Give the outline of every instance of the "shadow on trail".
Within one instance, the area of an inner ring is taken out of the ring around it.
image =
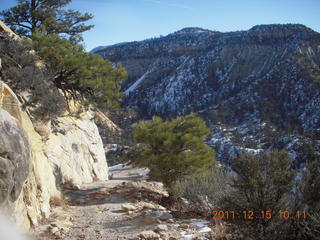
[[[109,189],[104,187],[100,187],[98,188],[74,190],[65,190],[64,193],[65,196],[71,206],[83,206],[100,205],[108,203],[113,204],[111,203],[116,203],[120,204],[125,203],[128,201],[120,194],[119,189],[115,188]]]
[[[135,194],[140,191],[144,192],[147,190],[131,187],[130,188],[127,184],[131,182],[135,182],[140,180],[144,178],[146,174],[141,174],[141,172],[133,171],[129,171],[133,169],[128,167],[119,170],[111,171],[112,175],[112,179],[108,181],[102,182],[97,182],[89,184],[84,184],[80,189],[76,189],[68,188],[63,191],[67,201],[69,205],[74,206],[87,206],[107,204],[119,204],[128,203],[128,198],[127,200],[125,196]]]

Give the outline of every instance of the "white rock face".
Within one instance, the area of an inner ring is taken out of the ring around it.
[[[80,116],[80,118],[69,117],[59,118],[58,121],[58,128],[49,135],[49,139],[44,146],[44,150],[47,157],[54,167],[56,176],[60,178],[64,182],[71,180],[76,184],[92,182],[94,176],[95,177],[104,180],[108,180],[108,168],[103,147],[103,144],[96,125],[91,119],[92,117],[88,111]]]
[[[9,128],[17,125],[26,137],[28,147],[24,151],[29,151],[28,158],[24,161],[28,161],[31,167],[28,174],[27,178],[24,183],[17,199],[4,205],[0,211],[5,210],[13,214],[18,225],[25,230],[29,229],[33,225],[38,225],[38,220],[42,217],[48,217],[50,213],[50,206],[49,202],[51,196],[60,196],[60,192],[57,190],[55,178],[53,169],[43,151],[43,144],[41,136],[35,131],[32,123],[26,112],[22,111],[20,102],[11,89],[5,84],[0,82],[1,87],[0,88],[1,103],[0,108],[1,110],[11,117],[6,117]],[[14,152],[14,149],[8,149],[6,150]],[[0,134],[4,134],[2,131]]]
[[[104,152],[102,141],[97,128],[92,119],[93,117],[92,113],[86,112],[78,117],[64,117],[57,120],[52,131],[47,131],[48,135],[45,140],[35,131],[35,127],[26,112],[21,109],[19,100],[10,88],[5,84],[1,83],[0,91],[1,101],[0,110],[7,115],[9,127],[19,126],[21,132],[24,132],[28,143],[30,154],[27,154],[31,168],[28,175],[16,200],[7,203],[0,208],[0,212],[8,212],[14,216],[16,222],[22,229],[27,230],[32,226],[36,226],[41,218],[50,216],[50,198],[54,196],[61,197],[58,185],[67,181],[70,181],[76,184],[87,183],[92,181],[94,177],[104,180],[108,180],[108,168]],[[8,133],[0,132],[4,138]]]

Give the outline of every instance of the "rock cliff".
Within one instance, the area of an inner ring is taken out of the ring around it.
[[[62,197],[61,186],[65,183],[79,184],[91,182],[95,179],[108,180],[108,168],[101,138],[98,129],[93,120],[94,116],[93,112],[87,111],[82,112],[76,116],[75,112],[79,112],[75,103],[68,103],[72,108],[61,117],[45,123],[37,121],[37,119],[31,119],[19,100],[19,95],[15,93],[0,78],[0,212],[8,214],[25,230],[37,225],[42,218],[47,218],[50,214],[50,199],[54,197]],[[0,32],[13,35],[1,22]]]
[[[25,229],[29,229],[32,225],[37,225],[39,220],[43,217],[48,217],[50,213],[50,197],[61,197],[61,185],[67,182],[72,182],[73,185],[91,182],[95,179],[108,180],[108,168],[102,142],[97,127],[93,121],[92,113],[84,112],[80,117],[63,117],[56,119],[50,132],[45,139],[37,132],[27,113],[22,110],[18,99],[6,84],[1,83],[0,130],[0,163],[1,169],[0,182],[1,188],[0,199],[2,207],[10,208],[18,223]]]

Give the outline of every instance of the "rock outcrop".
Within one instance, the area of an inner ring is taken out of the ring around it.
[[[1,145],[1,152],[7,154],[7,160],[15,161],[13,156],[18,156],[20,164],[16,165],[12,164],[12,172],[15,177],[15,181],[19,188],[12,188],[10,196],[6,198],[2,204],[4,208],[9,209],[10,213],[15,217],[17,222],[25,229],[29,229],[33,225],[38,225],[38,220],[44,217],[48,217],[50,213],[50,206],[49,202],[51,196],[56,196],[60,197],[60,193],[57,189],[52,167],[44,153],[43,148],[43,144],[41,136],[35,131],[32,123],[27,113],[21,109],[21,105],[18,99],[11,89],[5,84],[1,82],[1,104],[0,108],[1,114],[1,129],[0,133]],[[14,190],[14,197],[11,196]]]
[[[30,158],[30,153],[29,144],[25,134],[23,130],[19,126],[14,118],[6,111],[0,109],[0,133],[1,131],[0,140],[0,169],[1,173],[0,178],[0,201],[1,203],[5,202],[10,199],[10,200],[15,201],[21,192],[22,186],[29,174],[31,165],[29,160]]]
[[[0,162],[1,166],[0,183],[1,187],[0,198],[2,206],[11,206],[16,219],[23,228],[28,229],[33,225],[37,225],[40,218],[49,216],[50,212],[50,198],[54,196],[61,197],[60,186],[66,182],[72,182],[78,184],[92,182],[94,178],[104,180],[108,179],[108,168],[102,142],[97,128],[92,119],[93,117],[91,112],[84,112],[80,117],[63,117],[56,120],[53,129],[44,142],[42,135],[35,131],[34,126],[26,112],[22,110],[18,99],[8,86],[2,83],[1,91],[0,126]]]
[[[102,141],[98,131],[98,129],[93,120],[94,116],[92,112],[84,112],[78,117],[61,117],[54,121],[53,133],[49,135],[48,139],[44,145],[44,152],[49,160],[53,165],[56,177],[62,181],[63,183],[71,180],[74,184],[79,184],[92,182],[93,178],[103,180],[108,179],[108,168]]]
[[[11,213],[15,216],[18,223],[25,229],[38,224],[38,220],[44,217],[48,217],[50,213],[50,197],[61,197],[61,185],[67,182],[78,184],[91,182],[95,179],[108,180],[108,169],[103,146],[97,127],[92,119],[93,115],[89,112],[84,112],[80,116],[76,117],[67,116],[56,119],[53,125],[52,130],[45,139],[35,130],[34,126],[26,112],[22,110],[18,99],[8,86],[1,82],[2,89],[0,93],[2,97],[0,111],[0,164],[1,168],[0,181],[1,188],[0,199],[2,205],[14,209]]]
[[[5,213],[11,216],[25,231],[37,225],[41,219],[49,217],[51,208],[49,199],[62,197],[61,187],[66,183],[79,184],[91,182],[98,179],[103,180],[108,180],[108,168],[102,142],[98,129],[93,120],[94,116],[91,111],[78,111],[77,104],[69,103],[72,108],[61,117],[45,123],[30,117],[17,96],[5,83],[6,79],[0,79],[0,213]],[[4,24],[0,22],[0,33],[18,38]]]

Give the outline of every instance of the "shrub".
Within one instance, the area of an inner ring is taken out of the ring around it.
[[[260,239],[278,239],[285,234],[289,228],[289,221],[280,219],[279,214],[280,210],[290,209],[289,200],[290,193],[293,187],[294,171],[290,169],[291,161],[287,152],[282,151],[258,155],[243,154],[238,158],[234,160],[231,167],[236,176],[232,178],[231,186],[232,190],[230,194],[221,200],[220,205],[222,209],[229,210],[234,210],[235,215],[234,219],[227,219],[240,226],[241,231],[246,235],[250,235]],[[270,211],[272,218],[270,218],[266,215],[262,217],[261,211]],[[243,211],[247,211],[245,219]],[[251,215],[248,211],[252,211],[255,214]]]
[[[297,231],[295,240],[296,239],[305,240],[315,240],[319,239],[320,229],[320,214],[316,212],[311,212],[313,213],[309,213],[307,219],[300,221],[295,222],[295,225],[293,225],[294,230],[296,230]]]
[[[174,187],[177,195],[186,199],[190,203],[188,207],[187,211],[192,212],[199,214],[208,213],[218,205],[220,200],[229,195],[230,189],[228,182],[230,179],[227,170],[222,167],[217,168],[213,167],[202,173],[198,176],[194,177],[188,176],[177,182]]]
[[[43,119],[53,118],[62,114],[65,110],[66,106],[62,95],[52,83],[53,75],[51,75],[47,68],[45,68],[39,58],[28,44],[21,40],[15,40],[8,37],[0,40],[0,56],[2,60],[1,79],[9,85],[17,94],[22,93],[27,93],[20,95],[22,101],[25,107],[29,107],[30,111],[38,118]],[[27,97],[22,97],[26,95],[27,94]]]
[[[292,223],[292,231],[294,231],[296,239],[307,240],[314,240],[319,239],[320,229],[320,216],[319,212],[320,208],[320,170],[319,163],[316,159],[312,159],[308,162],[304,171],[302,175],[301,181],[298,185],[295,198],[296,196],[295,206],[296,210],[303,210],[307,209],[307,218],[303,218],[296,221]],[[309,154],[313,154],[312,150]]]
[[[214,151],[207,145],[204,142],[205,137],[210,133],[203,120],[193,114],[185,116],[179,117],[166,122],[159,117],[153,117],[152,121],[141,121],[133,127],[133,134],[135,141],[140,142],[138,164],[150,168],[150,177],[156,180],[162,181],[171,193],[172,193],[174,183],[178,180],[188,175],[196,175],[205,170],[215,162]]]
[[[299,187],[300,188],[301,196],[300,202],[301,207],[307,206],[316,212],[320,210],[320,168],[317,162],[316,161],[312,161],[312,162],[307,163],[306,169],[303,174],[301,183]]]

